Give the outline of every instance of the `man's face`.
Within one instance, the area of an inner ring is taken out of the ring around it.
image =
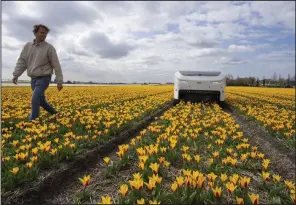
[[[40,41],[44,41],[46,39],[47,33],[46,29],[42,27],[41,28],[40,27],[38,31],[35,35],[37,40]]]

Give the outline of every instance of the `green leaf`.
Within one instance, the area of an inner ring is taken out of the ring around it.
[[[193,201],[197,194],[197,193],[195,190],[190,196],[188,202],[190,204],[192,204]]]
[[[271,204],[281,204],[281,200],[280,197],[273,197],[271,200]]]
[[[273,197],[275,196],[285,188],[285,186],[282,186],[275,188],[270,191],[270,196]]]
[[[182,204],[186,203],[186,200],[187,196],[185,194],[182,198],[181,196],[181,202]]]

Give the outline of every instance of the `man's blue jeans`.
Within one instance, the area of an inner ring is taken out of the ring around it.
[[[40,114],[40,106],[44,108],[47,111],[52,114],[56,114],[58,112],[46,101],[45,96],[45,91],[48,87],[50,83],[51,79],[51,75],[49,76],[45,76],[34,78],[31,79],[31,87],[33,91],[33,93],[31,103],[31,113],[29,119],[30,121],[36,119]]]

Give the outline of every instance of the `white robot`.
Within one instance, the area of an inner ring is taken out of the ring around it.
[[[180,100],[195,102],[201,102],[199,101],[207,102],[211,101],[220,102],[224,102],[225,98],[225,93],[226,79],[225,75],[222,75],[220,71],[179,71],[175,73],[174,86],[174,105],[180,102]]]

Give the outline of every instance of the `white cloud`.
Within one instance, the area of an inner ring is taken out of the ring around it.
[[[45,23],[51,30],[46,40],[57,49],[64,73],[65,80],[102,81],[125,81],[129,82],[152,81],[156,80],[163,82],[171,81],[175,71],[179,70],[206,69],[219,69],[245,66],[252,62],[258,62],[270,65],[270,59],[277,59],[282,62],[283,68],[290,69],[295,62],[288,51],[295,51],[295,46],[288,42],[277,42],[288,37],[291,39],[291,34],[295,33],[295,2],[178,2],[124,2],[3,2],[2,27],[2,56],[3,64],[2,74],[3,78],[11,78],[11,74],[23,45],[33,39],[32,26],[37,23]],[[265,75],[271,70],[260,69],[261,75]],[[249,69],[258,69],[259,65],[253,63]],[[25,74],[19,79],[29,79]],[[267,51],[276,47],[277,51]],[[274,31],[266,30],[265,26]],[[243,57],[248,54],[248,58]]]
[[[262,53],[255,58],[261,60],[278,61],[284,61],[290,59],[295,60],[295,50],[281,50],[279,51],[274,51]]]
[[[237,65],[251,63],[249,60],[244,60],[239,58],[231,57],[224,56],[220,58],[221,59],[215,60],[216,65],[217,64],[228,65]]]
[[[217,48],[204,48],[202,49],[190,52],[190,57],[197,57],[212,56],[216,56],[220,54],[223,54],[225,51],[223,49]]]
[[[287,29],[292,29],[295,33],[295,1],[291,1],[287,2],[283,1],[275,1],[271,2],[263,1],[253,1],[251,5],[252,11],[257,12],[258,12],[261,18],[257,18],[256,21],[250,23],[255,25],[272,26],[278,26],[282,25],[283,26]]]
[[[249,46],[239,45],[229,45],[228,50],[230,52],[254,52],[255,50],[255,49]]]

